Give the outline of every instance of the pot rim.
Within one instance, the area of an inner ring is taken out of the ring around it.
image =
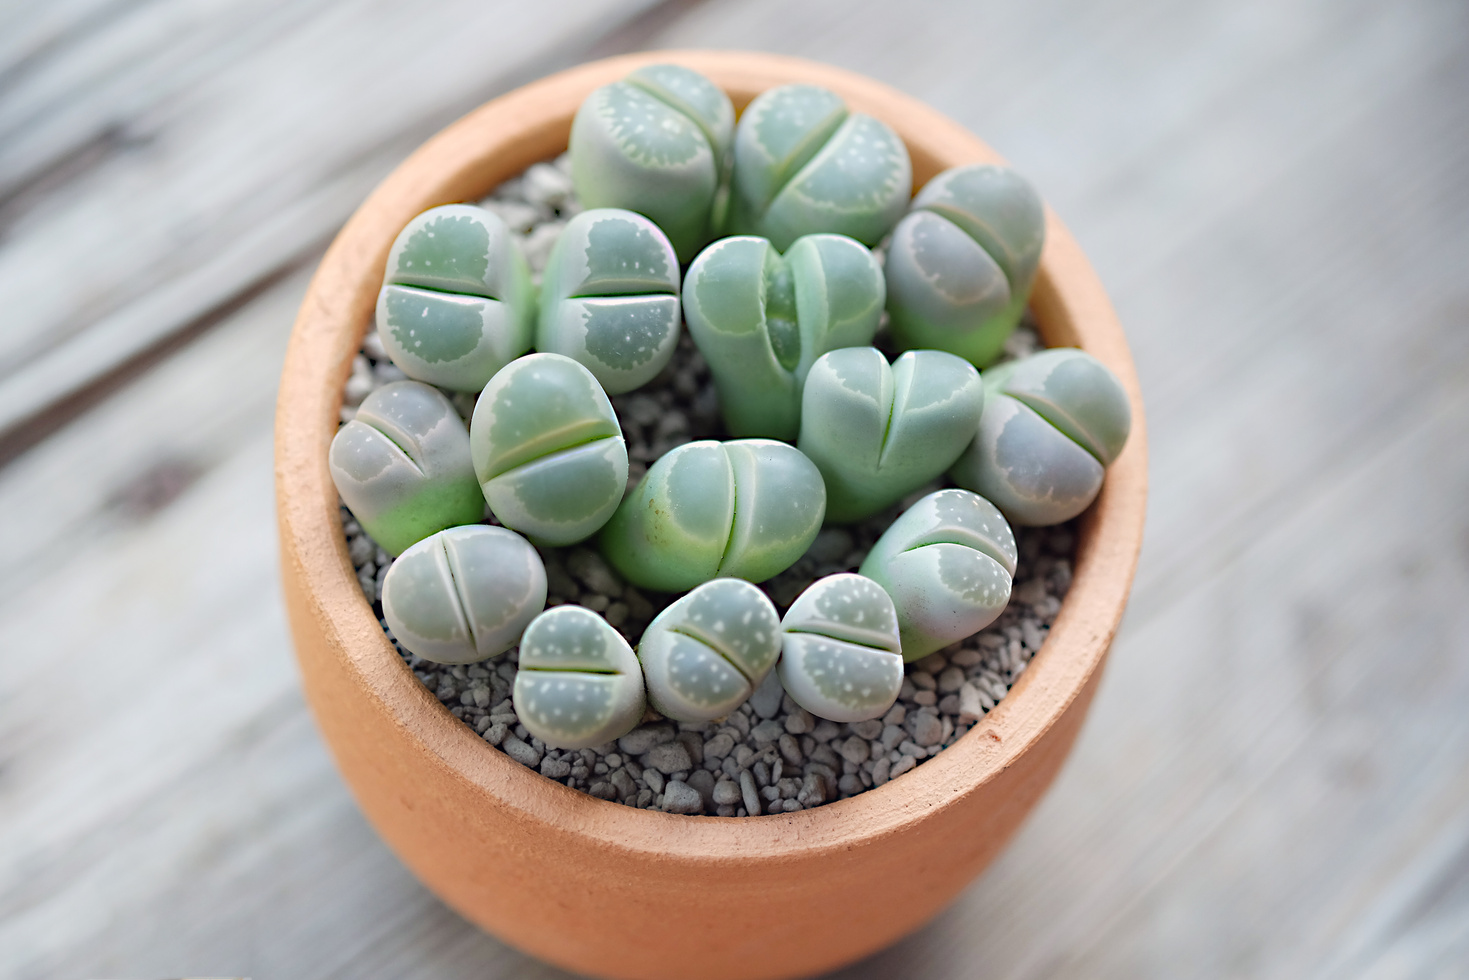
[[[916,189],[947,165],[1004,160],[956,123],[920,102],[863,76],[801,59],[759,53],[685,50],[644,53],[596,61],[545,78],[489,102],[431,138],[383,181],[354,213],[328,249],[307,291],[290,340],[278,397],[276,440],[277,503],[283,561],[295,563],[295,580],[307,583],[306,609],[346,659],[349,676],[435,765],[494,805],[628,854],[702,867],[848,851],[894,834],[913,831],[999,775],[1041,739],[1083,691],[1102,663],[1123,613],[1141,544],[1146,494],[1146,435],[1141,393],[1125,337],[1097,276],[1064,225],[1046,208],[1046,241],[1030,305],[1048,346],[1080,346],[1101,359],[1121,379],[1132,405],[1133,427],[1127,446],[1107,472],[1100,495],[1081,519],[1072,585],[1044,645],[1000,704],[950,747],[900,777],[853,797],[795,813],[738,818],[675,815],[604,801],[540,776],[484,741],[418,681],[383,633],[358,584],[340,527],[338,498],[327,467],[327,448],[338,427],[342,388],[371,318],[389,247],[401,225],[428,206],[481,198],[503,180],[564,150],[573,114],[587,93],[643,65],[673,62],[700,71],[729,93],[738,110],[763,89],[796,81],[822,85],[892,126],[909,146]]]

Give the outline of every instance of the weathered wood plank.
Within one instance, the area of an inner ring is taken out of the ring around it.
[[[653,5],[652,0],[580,0],[562,5],[554,19],[534,5],[454,2],[387,8],[348,2],[224,4],[204,16],[185,0],[162,0],[118,15],[110,29],[40,52],[0,94],[0,197],[6,234],[0,241],[0,296],[7,297],[7,329],[0,333],[0,435],[15,428],[320,246],[376,181],[422,139],[538,64],[584,49]]]

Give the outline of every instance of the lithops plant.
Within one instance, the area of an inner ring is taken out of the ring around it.
[[[583,103],[573,121],[569,147],[573,183],[584,206],[626,208],[648,216],[666,232],[682,261],[688,261],[712,236],[722,218],[725,177],[734,124],[734,109],[726,94],[701,74],[677,65],[653,65],[640,68],[621,81],[596,89]]]
[[[661,714],[676,721],[705,722],[728,715],[751,695],[774,665],[781,652],[780,618],[773,603],[760,589],[741,579],[721,578],[704,583],[663,610],[644,631],[636,652],[642,664],[648,701]]]
[[[882,716],[896,700],[904,675],[897,617],[893,601],[879,584],[859,574],[843,573],[819,579],[798,596],[781,621],[782,653],[776,669],[784,689],[795,702],[813,714],[837,722],[858,722]]]
[[[834,232],[850,236],[870,246],[876,245],[896,224],[911,194],[912,170],[906,147],[891,127],[873,117],[849,111],[842,99],[828,90],[808,85],[787,85],[764,92],[750,103],[740,118],[734,140],[729,234],[755,234],[769,239],[782,251],[804,234]]]
[[[1127,394],[1118,378],[1094,356],[1075,348],[1052,348],[983,372],[988,400],[974,440],[949,473],[954,482],[993,501],[1013,523],[1035,526],[1056,524],[1076,516],[1090,504],[1100,490],[1105,468],[1119,455],[1129,435],[1131,415]]]
[[[451,527],[414,544],[393,562],[384,578],[382,602],[385,620],[402,647],[423,659],[446,664],[464,664],[500,656],[516,644],[529,623],[544,608],[548,583],[540,555],[523,537],[504,528],[484,525]]]
[[[825,507],[825,489],[818,469],[796,448],[774,440],[750,439],[722,442],[703,440],[682,445],[661,457],[619,507],[598,540],[603,554],[624,578],[638,587],[667,592],[685,591],[717,577],[736,577],[759,583],[788,568],[806,551],[820,529]]]
[[[415,217],[398,235],[390,251],[376,312],[377,330],[392,361],[411,378],[456,391],[478,391],[504,365],[530,348],[534,333],[535,297],[528,267],[505,222],[489,211],[470,205],[454,204],[433,208]]]
[[[851,347],[828,352],[815,362],[804,384],[798,446],[820,469],[827,489],[827,523],[851,522],[870,516],[944,473],[968,446],[978,426],[985,392],[978,371],[966,360],[938,350],[908,351],[890,365],[881,352],[871,347]]]
[[[386,551],[396,556],[416,542],[444,528],[479,521],[485,504],[471,461],[469,434],[449,399],[432,387],[412,380],[389,383],[366,396],[353,419],[337,430],[328,454],[329,469],[339,494],[367,533]]]
[[[930,348],[954,352],[982,367],[994,361],[1017,324],[1028,300],[1044,242],[1044,209],[1040,197],[1029,182],[1005,166],[978,164],[945,170],[921,189],[895,230],[887,254],[885,269],[892,334],[902,348]]]
[[[590,371],[572,359],[555,353],[535,353],[515,360],[490,379],[477,403],[470,424],[470,448],[475,473],[493,514],[502,524],[521,532],[538,544],[560,546],[583,540],[599,530],[616,509],[626,488],[629,459],[619,423],[607,395]]]
[[[691,336],[711,367],[726,425],[731,435],[771,437],[794,442],[799,428],[801,386],[813,362],[830,349],[869,344],[877,329],[886,296],[882,273],[870,251],[860,243],[842,235],[821,234],[802,237],[782,256],[769,241],[751,235],[720,240],[701,253],[690,267],[684,283],[683,307]]]
[[[878,540],[858,571],[884,587],[896,606],[904,661],[913,661],[972,635],[994,621],[1008,604],[1018,556],[1013,531],[996,506],[977,494],[961,489],[945,489],[924,497],[902,514]]]
[[[629,643],[598,614],[582,606],[564,605],[551,608],[537,616],[524,631],[518,654],[519,669],[512,688],[512,702],[519,719],[529,732],[551,746],[564,749],[577,749],[600,745],[625,735],[639,724],[645,710],[644,682],[640,665]]]
[[[628,392],[648,382],[668,363],[676,347],[680,325],[679,264],[667,237],[647,218],[624,209],[602,208],[582,212],[570,220],[551,252],[543,279],[536,339],[537,350],[569,356],[587,368],[610,395]]]

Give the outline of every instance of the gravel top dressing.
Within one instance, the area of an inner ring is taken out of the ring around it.
[[[480,663],[448,667],[398,650],[420,681],[458,718],[513,759],[561,783],[603,799],[675,813],[729,816],[790,812],[852,796],[897,777],[954,743],[1002,699],[1042,645],[1071,582],[1076,537],[1073,522],[1044,528],[1015,527],[1020,557],[1009,606],[993,624],[961,643],[908,665],[898,700],[883,718],[845,725],[817,718],[785,696],[774,670],[746,703],[722,720],[706,723],[675,723],[649,711],[640,726],[614,742],[578,751],[549,748],[520,725],[509,696],[517,668],[517,651]],[[691,440],[724,438],[715,392],[704,360],[685,332],[670,364],[647,386],[612,398],[628,444],[630,489],[662,454]],[[542,548],[551,606],[572,602],[599,612],[635,646],[653,616],[678,596],[640,591],[622,582],[593,548],[578,546],[564,549]],[[499,214],[516,233],[537,277],[565,221],[578,212],[564,155],[553,164],[536,164],[479,204]],[[822,530],[806,554],[789,569],[761,585],[782,613],[801,591],[823,575],[856,570],[877,538],[908,505],[936,488],[929,485],[866,522]],[[375,331],[369,331],[344,388],[343,422],[372,390],[405,377],[389,360]],[[348,549],[362,587],[390,639],[379,600],[390,558],[342,507],[341,513]],[[1039,348],[1035,332],[1023,325],[1006,346],[1010,357]],[[468,420],[475,395],[452,395],[456,408]]]

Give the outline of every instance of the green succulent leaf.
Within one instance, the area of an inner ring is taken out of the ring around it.
[[[745,701],[760,684],[780,655],[780,621],[773,603],[760,589],[741,579],[721,578],[704,583],[663,610],[646,629],[636,651],[642,664],[649,702],[663,715],[682,722],[708,721],[725,716]]]
[[[788,85],[769,90],[753,100],[741,118],[735,133],[730,232],[766,237],[781,251],[804,235],[825,232],[844,234],[872,247],[889,232],[902,213],[911,192],[911,163],[904,143],[890,127],[871,116],[849,112],[839,96],[810,85]]]
[[[648,216],[668,235],[681,261],[687,261],[712,237],[734,126],[734,109],[725,93],[702,75],[677,65],[650,65],[636,71],[627,78],[595,90],[581,106],[573,122],[570,144],[573,183],[584,206],[591,208],[624,208]]]
[[[626,445],[609,398],[590,371],[570,358],[555,353],[536,353],[517,359],[493,377],[478,400],[471,421],[469,440],[475,474],[493,513],[502,524],[523,533],[536,543],[556,546],[574,543],[595,534],[615,511],[625,490],[628,466]]]
[[[989,498],[1016,524],[1038,526],[1056,524],[1076,516],[1090,504],[1100,489],[1105,467],[1120,453],[1130,430],[1130,408],[1125,389],[1115,375],[1094,357],[1078,349],[1056,347],[984,372],[988,401],[975,438],[949,473],[954,482]]]
[[[547,591],[545,570],[537,551],[521,536],[504,528],[476,524],[449,528],[419,542],[405,551],[390,567],[384,579],[382,605],[387,624],[403,648],[426,660],[449,664],[464,664],[499,656],[518,643],[525,628],[544,607]]]
[[[798,597],[781,621],[782,653],[776,669],[785,691],[797,704],[816,715],[837,722],[857,722],[882,716],[896,700],[904,675],[898,619],[893,601],[878,583],[860,574],[842,573],[817,580]]]
[[[720,396],[721,409],[728,431],[739,436],[759,436],[794,441],[799,430],[801,388],[812,365],[822,354],[837,348],[867,345],[875,335],[886,297],[882,273],[870,251],[858,241],[840,235],[822,234],[801,237],[783,256],[765,239],[745,236],[722,239],[698,255],[684,281],[683,307],[690,334],[709,364]]]
[[[998,618],[1008,602],[1018,554],[1013,532],[998,508],[979,495],[962,489],[944,489],[922,498],[896,520],[873,547],[859,571],[880,584],[894,601],[901,632],[903,659],[912,662],[974,634]]]
[[[339,494],[367,533],[390,554],[399,554],[410,545],[446,527],[478,522],[485,506],[472,466],[469,436],[458,413],[445,396],[432,387],[412,380],[387,384],[368,395],[353,418],[335,435],[328,455],[329,469]]]
[[[676,448],[659,459],[618,508],[599,539],[603,555],[626,580],[642,588],[671,592],[687,590],[716,577],[736,577],[759,583],[790,567],[805,551],[820,529],[825,507],[825,490],[817,468],[795,448],[772,440],[752,439],[726,442],[698,441]]]
[[[633,390],[651,380],[669,362],[676,346],[681,322],[678,261],[667,238],[651,221],[639,214],[613,207],[582,212],[570,221],[550,253],[545,273],[536,336],[537,349],[570,357],[588,368],[608,393],[618,394]]]
[[[534,328],[535,298],[526,263],[507,226],[497,215],[477,207],[457,204],[433,208],[412,219],[392,245],[376,310],[377,328],[392,361],[411,378],[456,391],[478,391],[497,370],[530,348]]]
[[[978,370],[962,358],[940,351],[909,351],[890,366],[880,351],[870,347],[853,347],[827,352],[813,365],[804,386],[798,447],[822,472],[827,491],[827,521],[839,523],[860,520],[881,510],[948,470],[970,443],[979,424],[985,394]]]
[[[520,642],[519,665],[511,696],[517,715],[530,733],[554,748],[571,749],[587,748],[619,738],[637,726],[646,708],[641,666],[628,642],[598,614],[581,606],[565,605],[545,610],[528,625]]]
[[[1024,310],[1038,266],[1044,239],[1044,206],[1034,188],[1014,171],[997,165],[977,164],[945,170],[923,187],[894,232],[885,269],[893,335],[902,348],[930,348],[953,352],[982,367],[997,358]]]

